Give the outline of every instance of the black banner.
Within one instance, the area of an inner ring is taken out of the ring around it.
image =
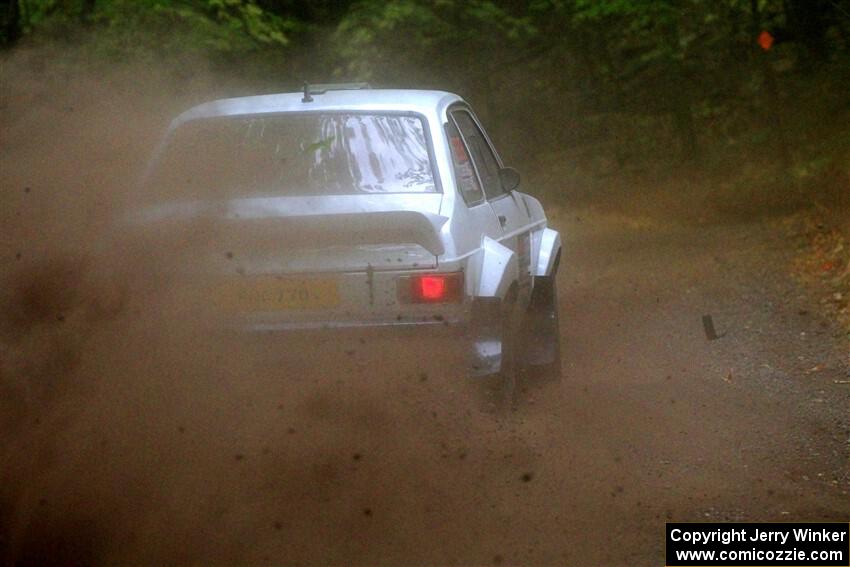
[[[844,523],[667,523],[666,528],[666,565],[670,567],[725,566],[753,566],[760,567],[783,566],[823,567],[850,566],[850,524]]]

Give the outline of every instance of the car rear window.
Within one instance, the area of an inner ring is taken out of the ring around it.
[[[175,196],[206,196],[218,193],[224,196],[263,195],[304,196],[396,193],[432,193],[438,191],[432,165],[430,145],[423,119],[418,116],[397,114],[331,113],[305,113],[231,117],[194,120],[180,126],[172,132],[147,179],[147,185],[153,191],[166,191]]]

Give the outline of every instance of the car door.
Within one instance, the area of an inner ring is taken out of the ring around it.
[[[499,172],[502,167],[501,160],[478,122],[470,111],[464,107],[456,107],[449,112],[459,131],[472,158],[476,173],[488,203],[501,226],[501,234],[499,241],[516,253],[518,262],[520,291],[526,293],[530,288],[530,249],[531,241],[529,236],[530,218],[527,208],[521,200],[521,196],[512,191],[505,191],[501,182]]]

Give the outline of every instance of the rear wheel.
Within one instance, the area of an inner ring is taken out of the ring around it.
[[[561,381],[560,328],[558,310],[557,289],[555,276],[535,276],[531,299],[523,326],[523,351],[527,373],[532,380]]]

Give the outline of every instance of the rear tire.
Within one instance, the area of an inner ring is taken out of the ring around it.
[[[525,317],[523,333],[524,353],[526,360],[526,370],[529,378],[535,381],[561,382],[560,325],[558,311],[556,276],[537,276],[534,280],[531,300]]]

